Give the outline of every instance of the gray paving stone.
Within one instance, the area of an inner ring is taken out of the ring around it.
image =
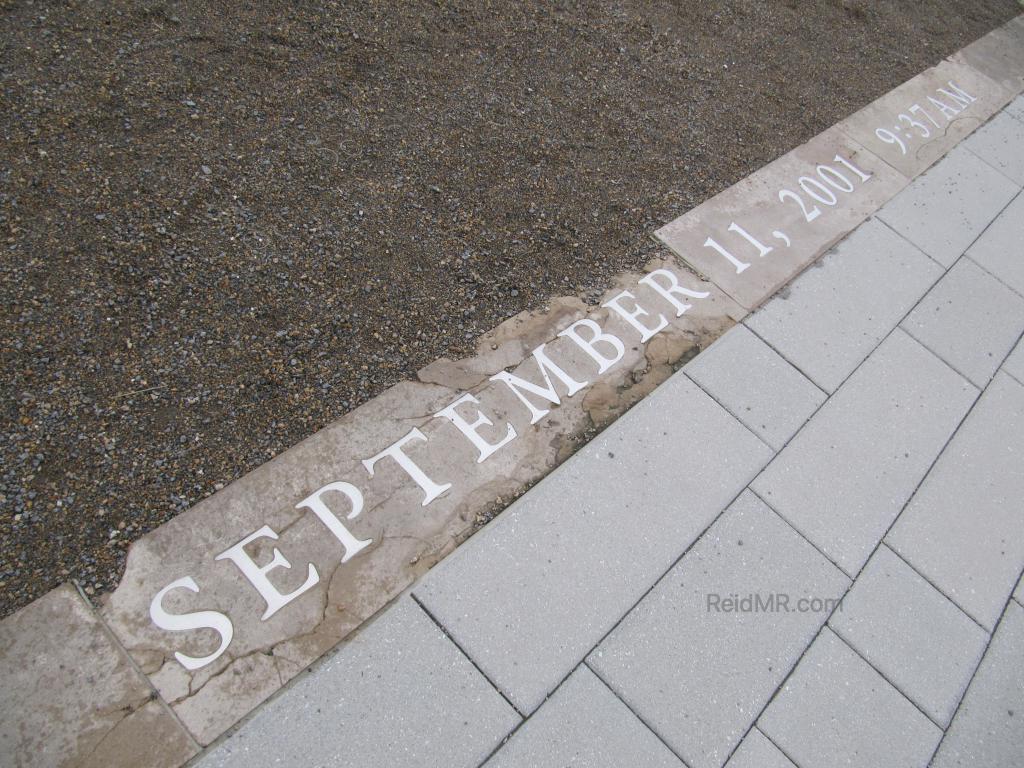
[[[988,123],[963,142],[963,146],[1019,185],[1024,185],[1024,124],[1006,111],[997,115]]]
[[[728,504],[771,457],[771,450],[682,374],[677,374],[556,470],[426,576],[415,593],[476,662],[522,711],[532,712]]]
[[[797,768],[773,743],[758,730],[753,728],[727,763],[727,768]]]
[[[678,759],[585,665],[581,665],[486,764],[486,768],[559,768],[575,765],[591,768],[634,766],[638,768],[686,768]]]
[[[857,573],[908,499],[978,394],[974,387],[899,328],[890,335],[750,486],[765,500],[851,576]]]
[[[1024,329],[1024,299],[968,259],[961,259],[931,290],[901,324],[902,328],[980,388],[984,388],[1013,347]]]
[[[933,768],[1019,768],[1024,760],[1024,728],[1021,724],[1024,707],[1024,609],[1011,601],[958,713],[946,735],[932,764]]]
[[[900,193],[876,215],[942,265],[949,267],[957,260],[1020,190],[1019,186],[963,147],[957,147],[926,174]]]
[[[154,699],[152,689],[70,583],[56,588],[0,622],[0,679],[3,692],[0,696],[0,763],[7,768],[74,766],[78,768],[135,768],[144,754],[146,767],[177,768],[199,750],[165,705]]]
[[[839,599],[850,581],[749,490],[738,499],[702,538],[587,659],[592,668],[693,768],[720,768],[826,619],[831,606],[799,611],[798,600],[806,598]],[[711,607],[712,597],[750,599],[750,610],[720,610]],[[756,598],[765,605],[772,595],[790,596],[789,610],[757,610]]]
[[[967,251],[968,256],[1016,291],[1019,295],[1024,295],[1024,194],[1019,194],[1014,200],[993,222],[977,241]]]
[[[1024,386],[1004,374],[997,374],[885,540],[909,563],[987,629],[992,629],[1024,566],[1024,538],[1019,534],[1024,526],[1024,474],[1020,457],[1024,456]]]
[[[826,398],[824,393],[747,328],[741,324],[733,328],[687,365],[685,371],[692,379],[749,428],[776,450],[780,449],[801,427]]]
[[[1019,96],[1005,108],[1007,112],[1018,119],[1024,121],[1024,96]]]
[[[1018,582],[1017,588],[1014,593],[1014,599],[1023,604],[1024,606],[1024,576]]]
[[[879,221],[871,220],[859,228],[812,269],[801,276],[789,287],[744,322],[826,392],[833,392],[941,276],[944,271],[930,259]]]
[[[1015,378],[1024,385],[1024,338],[1017,343],[1016,348],[1006,360],[1003,365],[1003,370]]]
[[[405,596],[325,662],[257,712],[255,716],[197,763],[204,768],[239,766],[254,768],[283,765],[332,766],[477,766],[521,720],[516,713],[412,600]]]
[[[830,621],[830,627],[862,655],[896,687],[913,701],[942,728],[948,725],[988,642],[988,634],[943,595],[930,585],[884,545],[878,549]]]
[[[835,768],[838,764],[850,768],[924,768],[943,734],[938,728],[829,629],[825,628],[759,721],[759,727],[802,768]]]

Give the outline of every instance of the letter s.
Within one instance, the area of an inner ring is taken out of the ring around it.
[[[157,593],[150,605],[150,618],[159,628],[171,631],[183,631],[208,628],[217,631],[221,638],[220,647],[213,653],[204,657],[192,657],[175,651],[175,658],[188,670],[193,671],[212,663],[224,653],[233,638],[233,625],[226,615],[213,611],[201,611],[183,614],[169,614],[162,608],[162,600],[167,593],[180,587],[198,593],[200,589],[191,577],[185,577],[171,583]]]

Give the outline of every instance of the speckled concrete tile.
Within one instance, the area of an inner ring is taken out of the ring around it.
[[[759,721],[759,727],[802,768],[835,768],[838,759],[847,768],[921,768],[926,765],[943,732],[832,632],[825,628]]]

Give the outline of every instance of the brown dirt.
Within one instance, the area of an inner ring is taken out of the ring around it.
[[[0,433],[0,616],[71,578],[97,593],[116,584],[127,543],[438,357],[464,354],[477,334],[557,294],[596,295],[612,274],[641,265],[652,248],[648,233],[1018,13],[1014,0],[839,0],[535,3],[31,2],[0,0],[0,188],[2,411]]]

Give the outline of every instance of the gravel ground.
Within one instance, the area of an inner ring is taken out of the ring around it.
[[[461,356],[479,333],[556,294],[596,295],[611,274],[640,265],[651,250],[650,231],[746,175],[1019,12],[1014,0],[700,0],[555,3],[109,2],[0,0],[0,131],[2,417],[0,433],[0,616],[71,578],[96,595],[116,585],[128,543],[441,355]]]

